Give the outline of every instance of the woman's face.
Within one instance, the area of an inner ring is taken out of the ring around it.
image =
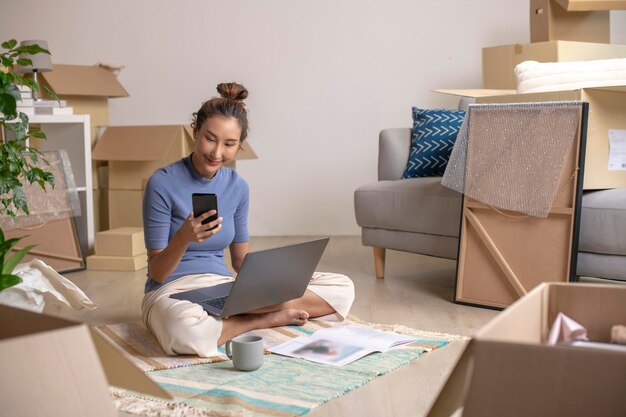
[[[214,116],[205,120],[203,124],[195,133],[195,150],[192,157],[192,162],[197,172],[205,178],[212,178],[219,169],[221,167],[234,159],[239,148],[241,132],[241,128],[237,119],[218,116]]]

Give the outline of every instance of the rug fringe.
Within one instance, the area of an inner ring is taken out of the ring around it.
[[[156,399],[139,395],[130,394],[119,388],[110,387],[110,392],[118,411],[120,411],[144,417],[244,417],[248,415],[240,411],[230,411],[210,410],[192,406],[188,404]]]
[[[391,331],[411,336],[439,339],[445,339],[448,341],[467,341],[471,339],[471,337],[453,334],[417,330],[407,326],[395,324],[389,324],[373,323],[362,320],[353,315],[349,315],[345,318],[352,322],[385,331]]]

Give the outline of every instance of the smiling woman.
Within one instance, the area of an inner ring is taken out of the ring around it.
[[[202,356],[213,356],[217,354],[217,346],[248,330],[293,324],[302,325],[311,317],[327,316],[341,320],[347,315],[354,298],[354,288],[351,280],[344,275],[315,272],[303,297],[227,318],[212,317],[199,305],[189,301],[170,298],[172,294],[198,288],[213,286],[234,280],[224,262],[224,249],[229,248],[233,270],[238,271],[249,249],[248,222],[249,192],[247,182],[235,172],[224,166],[234,159],[248,132],[247,112],[243,100],[249,95],[244,86],[234,83],[217,85],[220,95],[205,102],[193,116],[195,146],[192,154],[156,171],[148,182],[144,193],[143,214],[146,247],[148,251],[148,274],[142,306],[142,313],[145,324],[154,333],[163,349],[169,354],[196,354]],[[217,214],[214,209],[194,217],[192,209],[192,197],[194,193],[213,194],[217,196],[220,217],[203,224],[204,220]]]

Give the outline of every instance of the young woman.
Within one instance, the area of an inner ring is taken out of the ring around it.
[[[168,297],[174,293],[215,285],[233,280],[224,262],[224,248],[229,247],[233,270],[238,271],[249,249],[247,223],[249,200],[248,184],[234,171],[225,167],[236,155],[248,132],[247,112],[243,101],[249,93],[243,86],[235,83],[227,83],[216,86],[220,95],[205,102],[193,117],[192,125],[195,141],[195,149],[191,155],[158,170],[152,175],[146,187],[143,203],[143,216],[146,246],[148,250],[149,265],[142,310],[143,320],[168,354],[195,354],[206,357],[218,354],[217,347],[233,337],[250,330],[293,324],[302,325],[311,317],[340,320],[347,315],[354,299],[354,288],[350,279],[344,275],[315,272],[305,293],[301,298],[222,319],[210,315],[198,304]],[[201,222],[216,213],[212,210],[196,218],[192,214],[192,193],[213,193],[218,196],[220,217],[202,226]]]

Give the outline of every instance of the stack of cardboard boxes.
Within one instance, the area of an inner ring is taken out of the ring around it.
[[[483,74],[483,89],[516,89],[516,81],[514,73],[515,66],[524,61],[553,62],[577,61],[626,57],[626,45],[610,45],[610,23],[609,14],[611,9],[626,9],[626,1],[622,0],[530,0],[530,23],[531,43],[500,46],[484,48],[482,52]]]
[[[609,130],[626,130],[626,85],[619,85],[540,93],[516,94],[515,66],[524,61],[555,62],[618,58],[626,58],[626,45],[610,44],[610,32],[609,9],[626,9],[626,0],[530,0],[530,21],[531,43],[482,48],[483,68],[483,90],[435,90],[442,93],[474,98],[477,103],[506,103],[581,100],[590,104],[587,134],[583,189],[588,190],[626,187],[626,170],[609,169],[610,146]]]
[[[144,233],[142,227],[122,227],[96,233],[95,240],[95,254],[87,257],[87,270],[94,270],[135,271],[147,267],[147,253],[144,242]]]

